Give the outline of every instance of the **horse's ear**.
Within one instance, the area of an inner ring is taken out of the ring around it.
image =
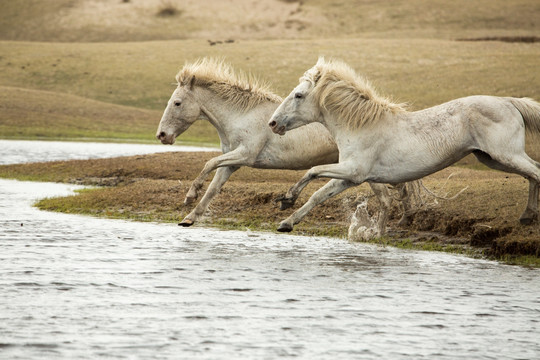
[[[313,77],[314,85],[315,83],[315,86],[322,76],[321,67],[323,67],[325,64],[325,60],[323,56],[319,56],[318,60],[315,66],[314,67],[316,70],[316,72]]]
[[[194,89],[193,88],[195,84],[195,76],[193,75],[189,81],[188,88],[190,91]]]
[[[318,72],[314,75],[313,81],[314,79],[314,85],[318,84],[317,83],[320,79],[322,75],[320,71],[316,71]]]

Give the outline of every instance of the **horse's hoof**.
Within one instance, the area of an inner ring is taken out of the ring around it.
[[[519,220],[521,225],[529,225],[533,224],[536,220],[535,218],[520,218]]]
[[[277,229],[278,232],[290,232],[294,229],[293,228],[290,224],[286,223],[281,223]]]
[[[290,199],[288,199],[284,198],[280,200],[281,202],[280,206],[280,210],[285,210],[292,207],[294,205],[295,201],[296,200]]]
[[[285,210],[293,206],[295,202],[295,199],[286,198],[285,194],[274,199],[274,203],[280,202],[280,210]]]
[[[527,209],[522,215],[519,220],[522,226],[523,225],[530,225],[534,223],[538,220],[538,215],[535,211],[529,210]]]
[[[188,227],[193,225],[194,223],[194,221],[189,219],[185,219],[177,225],[180,225],[178,226]]]

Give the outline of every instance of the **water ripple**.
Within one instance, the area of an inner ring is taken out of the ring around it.
[[[540,271],[438,253],[407,251],[348,242],[342,239],[304,237],[289,235],[216,230],[200,228],[183,229],[171,224],[136,223],[41,212],[29,206],[36,198],[67,195],[76,187],[59,184],[33,183],[0,180],[0,357],[8,359],[69,359],[124,358],[269,359],[279,358],[340,359],[540,359],[539,327],[540,319]]]

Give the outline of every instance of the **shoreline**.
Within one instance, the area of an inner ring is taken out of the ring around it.
[[[400,248],[449,252],[501,261],[506,263],[540,267],[540,225],[520,226],[518,219],[526,201],[527,182],[521,177],[500,172],[453,166],[423,179],[424,185],[436,194],[450,197],[469,185],[465,192],[453,200],[427,199],[428,205],[417,211],[410,226],[398,227],[397,222],[402,214],[395,201],[391,212],[388,235],[367,242]],[[84,190],[73,196],[40,200],[37,204],[38,209],[141,221],[178,222],[195,206],[183,206],[183,200],[191,182],[198,174],[206,161],[218,154],[214,152],[169,152],[152,154],[100,159],[60,161],[9,165],[0,166],[0,178],[71,183],[97,187]],[[281,211],[273,201],[301,177],[302,171],[259,170],[243,167],[228,181],[212,203],[203,220],[195,225],[241,230],[276,231],[278,223],[304,203],[313,192],[326,182],[317,179],[306,188],[292,209]],[[317,207],[296,227],[292,234],[328,236],[346,238],[351,216],[359,202],[367,197],[370,216],[377,213],[377,204],[367,185],[361,185],[325,202]],[[211,175],[202,191],[208,186]]]

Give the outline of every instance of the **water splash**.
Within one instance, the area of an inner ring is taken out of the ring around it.
[[[352,216],[350,225],[348,231],[348,239],[351,241],[364,241],[372,239],[381,235],[377,225],[377,220],[369,215],[367,208],[368,202],[368,198],[364,197],[360,203],[358,204],[356,209]]]

